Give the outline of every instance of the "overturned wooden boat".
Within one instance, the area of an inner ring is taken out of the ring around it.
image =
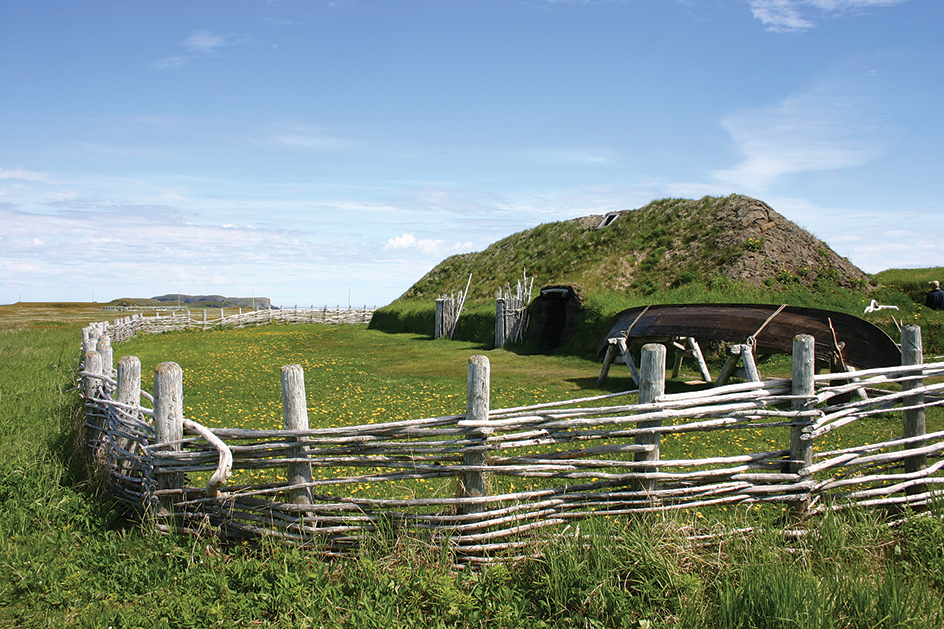
[[[679,350],[677,361],[683,356],[691,356],[697,359],[705,380],[710,380],[697,341],[724,341],[731,346],[730,354],[743,356],[749,376],[754,357],[780,353],[791,353],[795,335],[809,334],[815,338],[815,359],[821,364],[844,370],[873,368],[901,365],[900,347],[883,331],[871,323],[844,313],[785,305],[749,304],[671,304],[642,306],[623,311],[614,318],[599,347],[599,353],[607,352],[606,360],[612,361],[618,352],[628,357],[630,347],[652,342],[674,343]],[[632,373],[634,365],[627,361]],[[601,372],[601,380],[607,375]]]

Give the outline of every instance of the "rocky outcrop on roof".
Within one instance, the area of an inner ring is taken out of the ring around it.
[[[869,276],[845,258],[834,252],[826,243],[777,212],[764,202],[747,196],[733,195],[720,198],[707,197],[700,200],[671,200],[660,203],[663,210],[674,215],[674,221],[682,241],[674,239],[665,254],[667,261],[677,257],[680,268],[687,261],[691,262],[712,257],[707,250],[714,250],[720,254],[716,271],[721,275],[758,286],[790,283],[811,284],[820,278],[828,278],[843,286],[863,285],[869,281]]]

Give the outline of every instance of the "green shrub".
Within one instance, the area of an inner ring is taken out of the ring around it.
[[[388,305],[375,310],[369,324],[370,329],[382,330],[391,333],[412,333],[424,335],[432,338],[434,334],[436,306],[434,300],[417,300],[400,299]]]

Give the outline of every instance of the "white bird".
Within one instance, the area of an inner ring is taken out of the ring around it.
[[[879,305],[876,300],[872,299],[870,305],[866,307],[863,314],[865,314],[885,309],[899,310],[899,307],[892,305]]]

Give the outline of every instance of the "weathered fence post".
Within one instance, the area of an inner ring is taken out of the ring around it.
[[[97,344],[99,336],[99,331],[95,328],[90,326],[88,329],[88,335],[83,334],[84,339],[83,342],[83,349],[84,353],[94,352],[97,351]]]
[[[922,408],[912,408],[903,411],[903,437],[907,438],[921,436],[926,434],[926,420],[924,407],[924,395],[919,393],[902,399],[905,407],[920,406]],[[919,365],[923,364],[923,344],[921,328],[916,325],[906,325],[901,329],[902,366],[908,366]],[[905,473],[917,472],[926,467],[927,461],[926,455],[920,454],[905,458]],[[902,382],[902,391],[909,391],[925,386],[922,378],[909,379]],[[925,441],[917,441],[904,446],[908,449],[921,448],[925,446]],[[908,493],[919,493],[925,490],[923,486],[913,486],[908,488]]]
[[[100,336],[96,344],[96,351],[101,355],[102,363],[102,373],[107,376],[111,376],[114,368],[113,363],[113,350],[111,344],[111,340],[109,335],[105,334]]]
[[[502,348],[505,342],[506,335],[505,324],[505,310],[506,300],[499,296],[496,300],[495,338],[495,348]]]
[[[118,384],[116,396],[116,401],[123,404],[137,406],[140,404],[141,385],[141,364],[139,359],[134,356],[125,356],[119,359],[117,372],[118,378]]]
[[[103,388],[103,380],[95,376],[103,373],[101,355],[96,351],[87,351],[84,356],[83,369],[88,375],[84,376],[85,418],[85,442],[94,458],[100,455],[105,417],[104,412],[95,401],[100,398]],[[92,337],[89,342],[93,342],[96,337]]]
[[[101,355],[96,351],[89,351],[85,353],[83,365],[83,370],[90,374],[102,374],[102,364]],[[86,400],[91,400],[97,397],[101,388],[102,380],[96,377],[85,376],[84,381],[84,391]]]
[[[476,355],[469,358],[468,369],[466,420],[480,422],[488,420],[490,404],[490,364],[486,356]],[[466,471],[461,474],[459,485],[459,498],[487,496],[487,474],[480,471]],[[484,466],[488,460],[484,436],[488,430],[481,428],[475,428],[483,437],[481,445],[470,449],[463,456],[463,466]],[[486,510],[485,504],[469,504],[461,507],[462,513],[477,513]]]
[[[809,398],[814,395],[815,351],[815,338],[807,333],[794,336],[792,360],[792,395],[797,397],[791,404],[793,410],[804,410]],[[809,418],[794,418],[791,429],[790,456],[790,472],[794,474],[810,466],[812,462],[812,440],[811,435],[813,420]],[[792,503],[794,515],[802,515],[808,508],[810,501],[810,493],[805,489],[800,498]],[[807,482],[811,480],[810,475],[802,475],[799,482]]]
[[[284,430],[299,431],[309,430],[309,426],[303,368],[299,365],[286,365],[281,368],[281,377],[283,412]],[[289,485],[305,485],[290,490],[289,494],[291,503],[308,505],[312,503],[311,495],[312,467],[310,461],[294,461],[287,465],[287,480]],[[293,450],[292,458],[305,458],[308,446],[299,446]]]
[[[141,390],[141,362],[136,356],[123,356],[118,360],[116,402],[137,408],[140,404]],[[129,437],[115,436],[114,441],[115,446],[121,450],[129,451],[134,440]],[[131,462],[121,451],[117,450],[113,454],[116,465],[120,468],[130,467]],[[130,415],[137,417],[138,413],[125,409],[123,410]]]
[[[640,373],[641,379],[639,387],[638,402],[642,404],[648,404],[656,401],[665,393],[666,347],[661,344],[651,343],[643,346],[640,359]],[[634,457],[636,461],[659,461],[661,438],[660,433],[637,434],[636,444],[651,446],[650,450],[643,452],[637,452]],[[655,479],[640,479],[637,484],[637,488],[648,493],[655,491],[658,483]],[[657,427],[663,425],[660,420],[638,422],[637,427],[642,428]],[[645,473],[658,472],[659,467],[643,467],[638,470]]]
[[[157,444],[166,444],[160,447],[160,451],[176,452],[182,450],[183,426],[183,386],[182,369],[175,362],[163,362],[156,367],[154,375],[154,421]],[[184,487],[184,474],[180,472],[161,472],[156,469],[158,490],[178,490]],[[159,515],[173,517],[176,497],[172,494],[159,497]]]

